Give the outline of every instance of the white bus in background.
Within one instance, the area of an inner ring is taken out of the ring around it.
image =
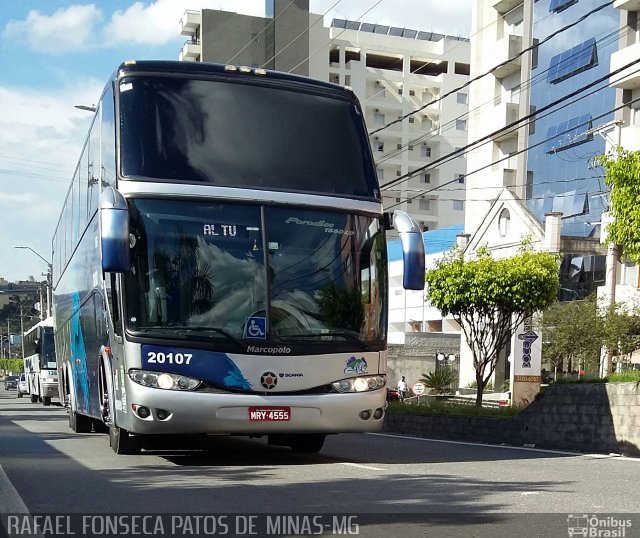
[[[51,405],[51,398],[58,397],[58,379],[53,332],[53,319],[49,317],[33,326],[24,333],[24,370],[27,383],[28,394],[31,398],[31,402],[35,403],[40,401],[46,406]]]

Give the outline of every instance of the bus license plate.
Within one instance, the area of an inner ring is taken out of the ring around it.
[[[250,421],[290,421],[291,412],[289,407],[248,407],[248,416]]]

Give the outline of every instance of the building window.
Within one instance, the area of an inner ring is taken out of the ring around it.
[[[430,200],[428,199],[420,199],[419,202],[419,210],[428,211],[430,208]]]
[[[402,149],[402,147],[403,147],[401,143],[398,143],[396,147],[397,147],[398,150]]]
[[[552,57],[547,75],[547,82],[554,84],[597,65],[598,61],[595,37],[590,39],[562,53]]]
[[[421,156],[424,157],[431,157],[431,148],[428,146],[423,145],[422,147],[421,145]]]
[[[413,146],[411,145],[409,145],[408,148],[409,151],[413,151]]]
[[[453,210],[456,211],[463,211],[464,209],[464,201],[460,200],[453,200]]]
[[[467,129],[467,121],[463,119],[456,119],[456,130],[462,131],[466,131]]]
[[[411,123],[415,123],[415,118],[411,116],[411,117],[408,118],[408,122]]]
[[[376,151],[381,152],[385,151],[384,150],[384,143],[382,142],[376,142],[375,147],[376,147]]]
[[[385,118],[384,114],[378,112],[374,112],[373,119],[374,124],[379,125],[384,125],[385,123]]]
[[[424,173],[422,174],[421,175],[421,183],[429,184],[430,182],[430,174],[428,173]]]
[[[400,197],[396,197],[395,201],[398,202],[402,201],[401,200],[401,199]]]
[[[501,211],[499,215],[498,222],[499,233],[502,238],[506,237],[508,233],[510,225],[510,215],[509,210],[505,208]]]
[[[459,184],[464,184],[465,182],[465,175],[463,174],[456,174],[455,178]]]
[[[413,90],[409,90],[409,95],[411,96],[415,96],[415,91]]]
[[[384,173],[383,169],[378,168],[377,170],[376,168],[377,175],[379,180],[382,180],[384,176]]]
[[[468,93],[458,92],[456,95],[457,103],[460,104],[467,105],[468,103]]]
[[[555,153],[592,140],[593,138],[593,133],[587,134],[591,127],[591,116],[587,114],[572,119],[554,126],[548,127],[544,149],[545,153]]]

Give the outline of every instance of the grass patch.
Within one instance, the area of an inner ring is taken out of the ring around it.
[[[629,371],[611,374],[603,378],[593,375],[587,375],[579,377],[559,377],[556,383],[563,384],[588,383],[612,383],[635,382],[640,382],[640,370],[632,370]]]
[[[610,374],[607,378],[608,382],[616,383],[625,382],[640,382],[640,370],[634,370],[630,371]]]
[[[440,401],[429,401],[418,404],[407,404],[400,402],[391,402],[386,412],[391,413],[400,413],[424,415],[435,415],[454,416],[510,418],[516,416],[525,408],[516,406],[512,407],[476,407],[473,402],[469,404]]]

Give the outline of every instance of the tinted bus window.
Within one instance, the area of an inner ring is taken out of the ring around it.
[[[159,77],[126,77],[120,83],[122,175],[136,179],[150,178],[177,181],[207,183],[223,186],[317,193],[379,199],[367,136],[359,110],[354,103],[334,96],[287,90],[285,86],[251,84]]]

